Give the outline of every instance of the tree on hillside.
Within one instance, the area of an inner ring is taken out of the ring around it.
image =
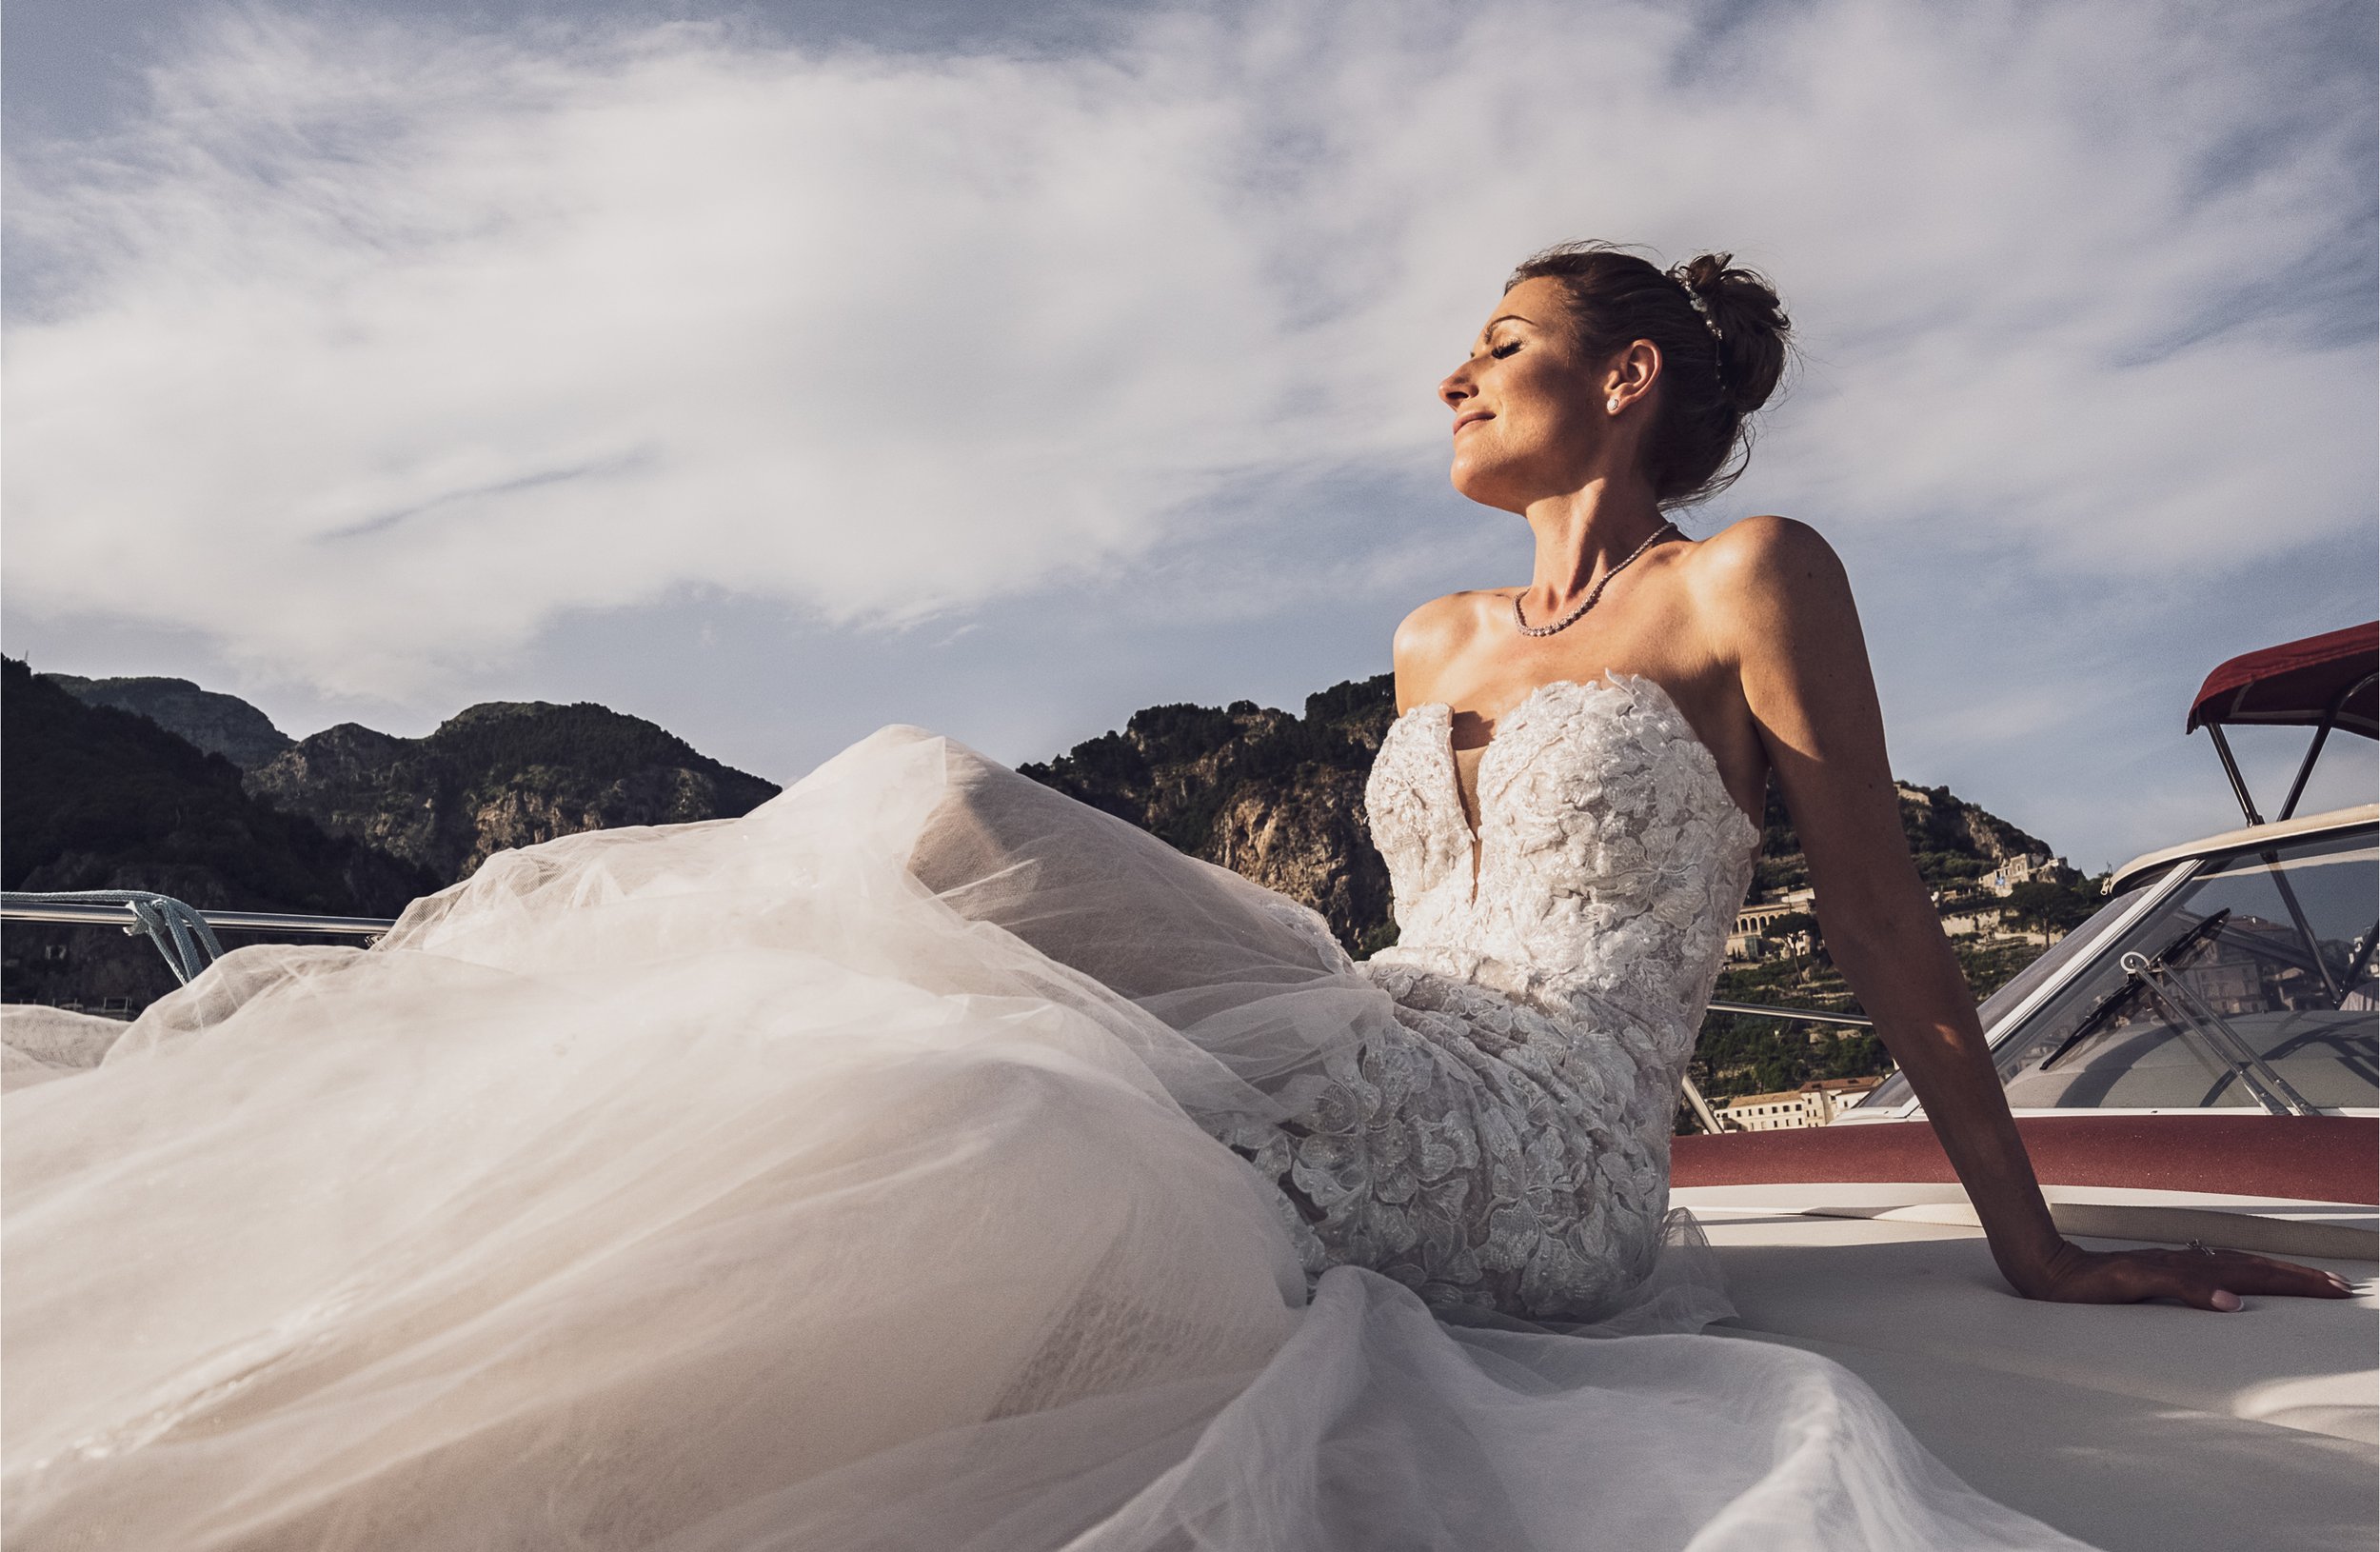
[[[2093,881],[2035,879],[2015,885],[2000,906],[2000,917],[2025,930],[2039,933],[2045,948],[2054,933],[2061,936],[2085,921],[2104,903],[2099,887]]]
[[[1793,911],[1773,919],[1762,928],[1761,935],[1785,943],[1792,953],[1796,971],[1801,967],[1804,952],[1803,942],[1805,933],[1813,949],[1822,941],[1818,920],[1808,912]]]

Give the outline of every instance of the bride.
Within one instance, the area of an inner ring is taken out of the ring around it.
[[[1784,363],[1786,322],[1766,282],[1716,254],[1667,273],[1624,249],[1574,244],[1524,263],[1440,395],[1452,410],[1457,488],[1530,525],[1532,581],[1425,604],[1395,636],[1398,708],[1366,791],[1402,930],[1398,946],[1354,965],[1309,911],[913,727],[883,730],[741,821],[583,834],[492,859],[466,883],[417,903],[375,948],[244,947],[133,1024],[95,1067],[19,1089],[6,1101],[5,1519],[11,1545],[179,1548],[2013,1547],[2074,1543],[1965,1489],[1846,1370],[1798,1350],[1698,1331],[1725,1309],[1689,1221],[1666,1212],[1668,1135],[1692,1039],[1750,876],[1772,774],[1803,839],[1833,953],[1924,1102],[2014,1290],[2030,1298],[2238,1305],[2242,1294],[2339,1294],[2327,1274],[2239,1254],[2087,1253],[2054,1231],[1985,1052],[1971,999],[1905,851],[1874,690],[1842,567],[1811,528],[1762,517],[1692,543],[1663,515],[1723,486]]]

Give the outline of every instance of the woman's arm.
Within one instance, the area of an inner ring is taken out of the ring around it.
[[[2248,1255],[2153,1250],[2098,1254],[2073,1245],[2055,1230],[1990,1056],[1973,997],[1909,854],[1870,667],[1847,579],[1831,547],[1806,525],[1756,517],[1714,539],[1706,602],[1716,607],[1718,647],[1735,664],[1743,692],[1804,848],[1828,949],[1916,1094],[1976,1211],[1997,1264],[2012,1285],[2028,1297],[2080,1302],[2122,1302],[2171,1296],[2206,1308],[2235,1309],[2244,1292],[2345,1296],[2346,1285],[2326,1272]]]

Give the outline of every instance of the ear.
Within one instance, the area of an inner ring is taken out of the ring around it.
[[[1662,360],[1658,347],[1649,340],[1637,339],[1617,352],[1606,369],[1602,392],[1607,401],[1616,401],[1617,410],[1623,410],[1649,392],[1660,374]]]

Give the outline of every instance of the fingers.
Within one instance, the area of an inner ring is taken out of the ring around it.
[[[2216,1264],[2223,1276],[2224,1284],[2239,1292],[2304,1297],[2345,1298],[2352,1295],[2351,1285],[2337,1275],[2310,1266],[2251,1255],[2219,1256]]]
[[[2320,1269],[2241,1252],[2158,1251],[2161,1287],[2145,1297],[2174,1297],[2196,1307],[2224,1312],[2238,1310],[2246,1295],[2330,1298],[2350,1298],[2353,1289],[2345,1280]]]

